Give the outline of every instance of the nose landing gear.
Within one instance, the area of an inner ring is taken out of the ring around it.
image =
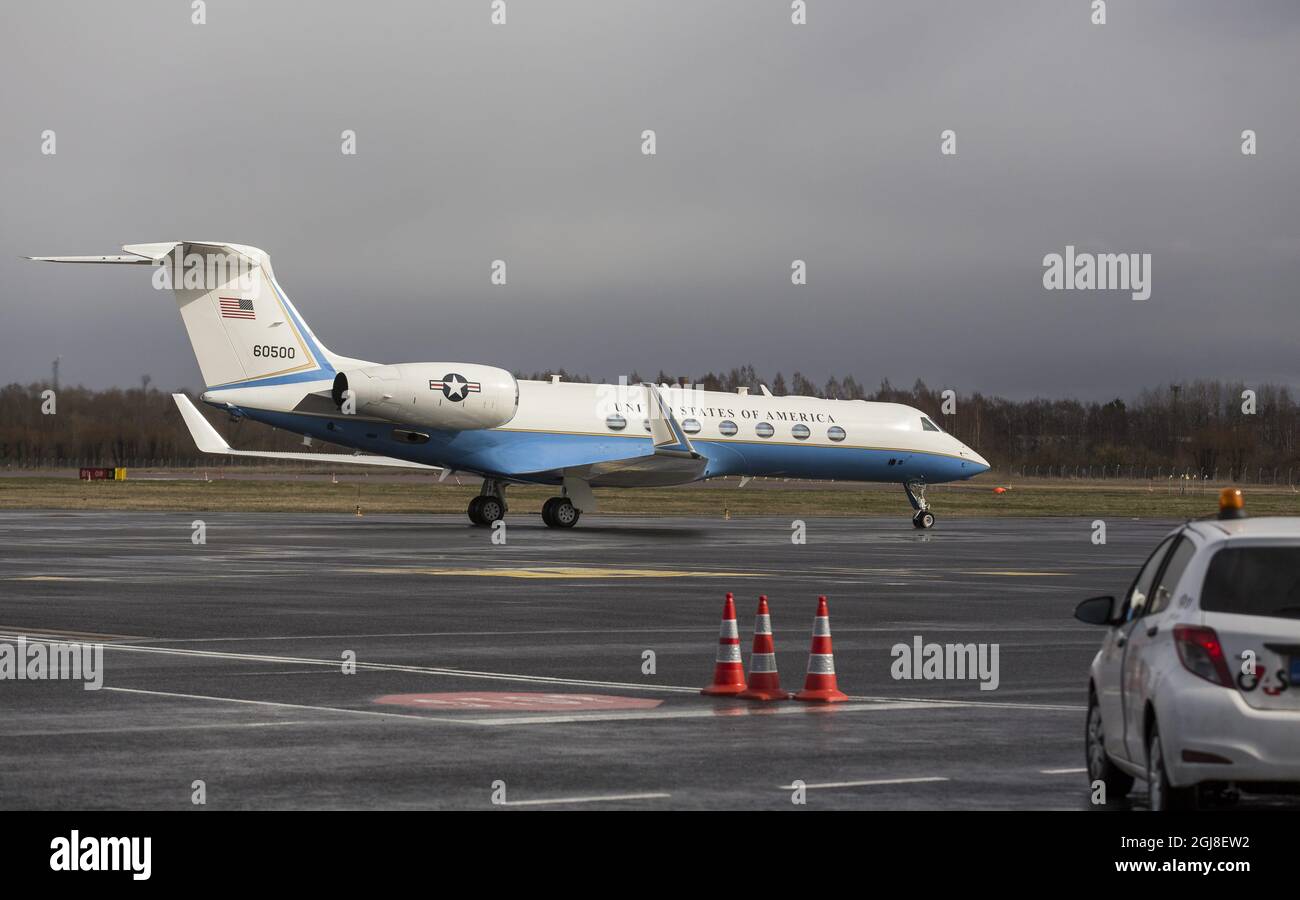
[[[920,481],[904,482],[904,488],[910,504],[916,512],[912,519],[913,527],[917,529],[928,529],[934,526],[936,519],[925,498],[926,484]]]

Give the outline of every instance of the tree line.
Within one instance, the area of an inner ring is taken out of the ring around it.
[[[1010,467],[1056,474],[1087,469],[1128,476],[1178,471],[1229,480],[1290,479],[1292,470],[1300,472],[1300,407],[1287,386],[1203,380],[1158,386],[1104,402],[1041,398],[1013,400],[978,393],[947,392],[918,380],[908,389],[884,381],[873,391],[851,375],[833,377],[819,385],[799,372],[762,379],[752,365],[695,377],[672,377],[660,371],[653,382],[663,384],[699,384],[703,389],[731,392],[745,386],[755,393],[765,384],[773,394],[903,403],[921,410],[947,431],[979,451],[1000,471]],[[65,386],[54,394],[52,415],[45,384],[12,384],[0,389],[0,464],[11,468],[60,465],[198,465],[201,458],[169,394],[151,387],[98,389]],[[232,422],[227,415],[199,405],[234,447],[257,450],[304,450],[302,437],[249,421]],[[518,377],[588,382],[594,379],[560,369]],[[633,372],[627,382],[635,385],[644,379]]]

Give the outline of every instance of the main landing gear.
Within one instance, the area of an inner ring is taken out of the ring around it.
[[[497,521],[503,519],[508,509],[505,499],[505,483],[494,479],[484,479],[480,494],[472,499],[467,509],[468,517],[475,526],[490,527]]]
[[[580,511],[573,504],[568,497],[561,496],[548,499],[543,507],[542,514],[543,521],[549,528],[571,528],[575,526],[580,516]]]
[[[503,519],[508,510],[505,498],[506,483],[496,479],[484,479],[480,494],[470,501],[467,512],[470,520],[475,526],[490,527],[496,522]],[[571,528],[576,525],[581,513],[568,497],[562,496],[548,499],[543,507],[542,514],[543,521],[549,528]]]
[[[904,483],[904,488],[910,504],[916,512],[912,519],[913,526],[917,529],[927,529],[932,528],[936,520],[925,498],[926,483],[913,481]]]

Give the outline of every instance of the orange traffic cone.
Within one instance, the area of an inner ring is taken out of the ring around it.
[[[795,700],[819,702],[838,702],[847,700],[848,696],[838,690],[834,666],[831,634],[826,596],[820,596],[814,624],[807,672],[804,689],[795,695]]]
[[[733,595],[727,592],[721,623],[713,682],[701,690],[703,695],[718,696],[736,695],[745,690],[745,679],[740,649]]]
[[[742,699],[767,700],[785,700],[790,698],[789,692],[781,690],[775,656],[768,604],[766,596],[760,596],[758,609],[755,617],[749,679],[747,689],[738,695]]]

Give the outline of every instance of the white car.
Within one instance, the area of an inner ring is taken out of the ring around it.
[[[1108,628],[1102,647],[1091,664],[1086,734],[1089,782],[1104,781],[1107,799],[1126,797],[1136,777],[1147,781],[1151,809],[1190,808],[1209,795],[1235,789],[1253,793],[1300,793],[1300,517],[1241,518],[1240,494],[1225,497],[1220,518],[1190,522],[1167,535],[1143,565],[1124,598],[1098,597],[1081,602],[1075,612],[1076,619]]]

